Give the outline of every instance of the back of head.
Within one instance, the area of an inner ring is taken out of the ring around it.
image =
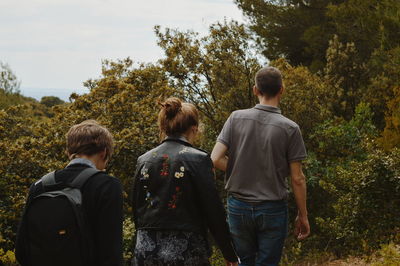
[[[106,158],[109,159],[113,152],[113,138],[110,132],[104,127],[99,124],[94,120],[87,120],[79,124],[72,126],[69,130],[66,136],[67,140],[67,152],[71,159],[78,155],[85,155],[90,156],[106,150]]]
[[[264,95],[268,97],[275,97],[279,92],[282,87],[282,77],[281,73],[277,68],[271,67],[264,67],[257,72],[255,78],[255,83],[258,90]]]
[[[187,131],[190,127],[194,126],[198,126],[199,122],[199,116],[197,108],[193,104],[182,102],[179,98],[171,97],[160,103],[161,109],[158,115],[158,123],[161,137],[170,136],[176,136],[181,135]]]

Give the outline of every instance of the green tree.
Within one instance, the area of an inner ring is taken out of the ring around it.
[[[42,96],[40,103],[50,108],[56,105],[64,104],[65,102],[59,98],[54,96],[44,96],[43,98]]]
[[[388,51],[380,50],[376,51],[370,61],[369,65],[378,74],[372,78],[366,94],[365,98],[369,100],[373,109],[378,114],[374,116],[375,123],[379,129],[383,130],[381,142],[386,149],[390,149],[394,147],[399,147],[400,139],[399,119],[400,113],[399,109],[400,103],[399,87],[400,81],[400,75],[398,70],[400,66],[400,46]]]
[[[260,67],[257,56],[252,50],[251,35],[245,26],[233,21],[229,22],[225,21],[221,23],[217,23],[210,26],[208,35],[201,37],[195,32],[183,32],[167,29],[163,33],[160,27],[155,28],[158,39],[158,43],[165,53],[165,57],[159,61],[168,75],[171,85],[184,93],[184,97],[195,104],[202,114],[204,124],[205,146],[210,149],[214,142],[216,137],[230,113],[234,110],[248,108],[254,105],[256,100],[252,92],[254,84],[254,75]]]
[[[400,21],[399,16],[400,3],[396,0],[351,0],[347,1],[341,0],[234,0],[239,7],[249,19],[251,28],[257,35],[258,42],[263,50],[264,55],[271,60],[284,56],[292,65],[307,65],[313,71],[321,70],[325,64],[325,52],[334,34],[339,35],[339,40],[345,43],[353,43],[358,51],[357,58],[368,61],[368,59],[375,49],[382,47],[386,50],[393,49],[400,41]]]
[[[332,37],[335,30],[331,18],[326,15],[329,4],[338,4],[346,1],[343,0],[271,0],[234,0],[250,21],[250,27],[257,35],[258,42],[264,54],[268,59],[274,60],[284,56],[292,65],[302,65],[311,66],[312,70],[322,69],[325,61],[325,52],[328,46],[328,42]]]
[[[29,102],[37,102],[33,98],[23,97],[19,92],[20,82],[9,66],[9,65],[0,61],[0,109],[5,109],[12,106]]]
[[[281,59],[271,62],[271,64],[281,70],[284,78],[284,85],[285,89],[280,106],[283,114],[299,124],[304,138],[305,138],[307,145],[310,136],[314,131],[316,126],[328,119],[332,117],[333,104],[336,99],[336,95],[330,89],[330,85],[324,79],[313,73],[307,68],[302,66],[298,67],[291,66],[286,60]]]
[[[352,118],[356,107],[363,99],[367,101],[364,96],[367,90],[368,73],[366,64],[357,58],[358,52],[353,43],[344,44],[340,42],[338,37],[336,34],[329,43],[329,46],[326,52],[327,61],[323,73],[323,77],[331,92],[329,92],[335,96],[331,100],[333,111],[336,116],[344,117],[348,120]]]
[[[395,147],[400,148],[400,86],[393,87],[394,97],[388,101],[388,109],[387,114],[385,118],[386,122],[386,126],[382,134],[381,142],[385,148],[389,150]]]
[[[342,42],[349,43],[354,43],[357,50],[358,50],[357,57],[362,59],[367,60],[376,49],[380,48],[386,50],[390,50],[397,46],[400,41],[400,12],[400,2],[396,0],[348,0],[336,5],[331,3],[328,8],[327,16],[331,18],[335,29],[335,34],[337,34]]]
[[[20,82],[9,66],[9,65],[0,61],[0,89],[4,91],[8,94],[13,93],[19,93]]]

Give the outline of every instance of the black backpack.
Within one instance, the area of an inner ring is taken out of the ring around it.
[[[91,265],[93,261],[93,246],[92,237],[90,233],[82,206],[82,198],[81,189],[87,180],[91,177],[100,172],[100,171],[93,168],[86,168],[70,183],[55,183],[55,172],[52,172],[42,177],[36,185],[42,184],[44,192],[31,199],[26,207],[24,217],[26,225],[26,244],[28,260],[30,265],[75,266],[82,266]]]

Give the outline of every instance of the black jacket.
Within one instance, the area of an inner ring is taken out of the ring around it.
[[[225,259],[232,261],[238,261],[232,244],[224,208],[215,186],[214,174],[212,162],[209,156],[206,152],[196,149],[183,138],[174,138],[168,137],[162,144],[139,157],[134,179],[133,192],[133,217],[136,229],[177,230],[197,232],[205,236],[209,228]]]
[[[111,266],[122,265],[122,225],[123,219],[122,206],[123,202],[121,182],[116,178],[110,176],[105,173],[98,173],[87,181],[82,189],[82,205],[87,216],[89,228],[94,239],[94,251],[95,261],[94,265]],[[25,240],[22,236],[27,234],[23,231],[27,229],[22,221],[19,227],[17,238],[16,249],[17,260],[22,266],[31,265],[26,250]],[[71,182],[81,171],[90,166],[83,164],[73,164],[64,169],[56,171],[55,176],[57,182]],[[27,201],[43,192],[43,188],[40,182],[38,185],[33,184],[30,189],[29,195]]]

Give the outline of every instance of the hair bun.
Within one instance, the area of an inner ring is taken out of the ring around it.
[[[165,110],[165,115],[166,113],[167,118],[171,118],[175,117],[177,113],[181,110],[182,106],[182,103],[180,99],[175,97],[171,97],[167,99],[166,99],[164,103],[161,104]]]

